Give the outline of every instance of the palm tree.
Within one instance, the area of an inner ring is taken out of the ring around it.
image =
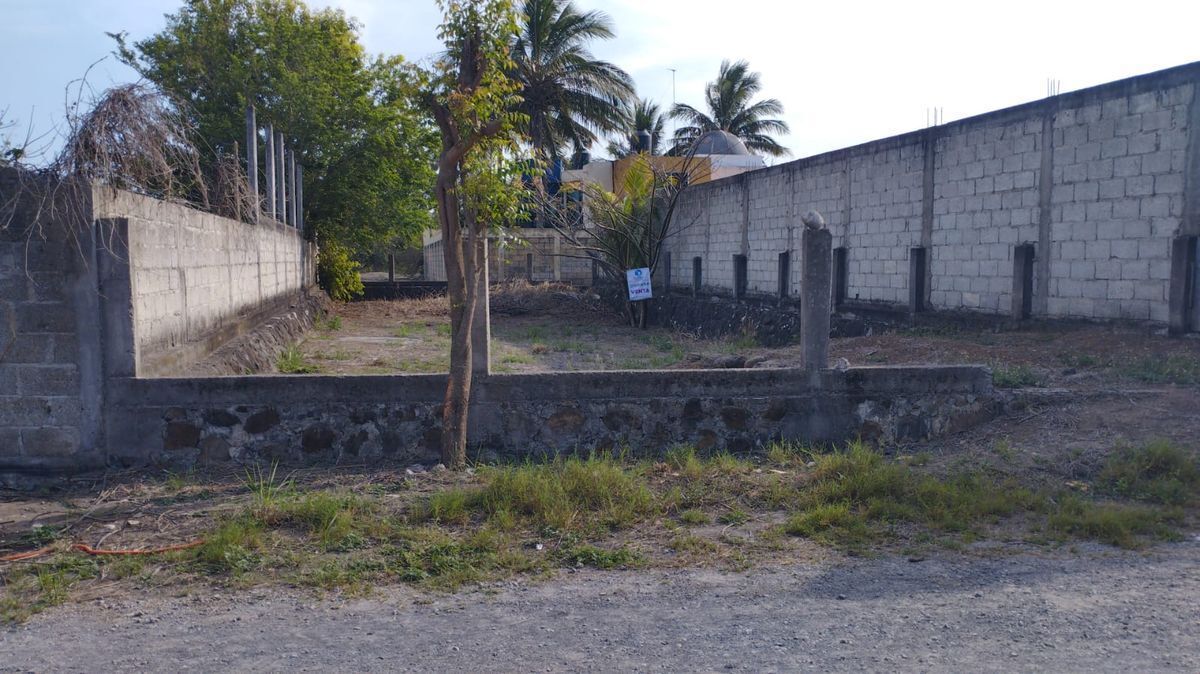
[[[723,130],[739,137],[751,152],[778,157],[789,154],[788,150],[777,142],[771,135],[787,133],[790,127],[783,120],[770,117],[783,114],[782,103],[774,98],[751,102],[761,88],[760,74],[748,71],[748,63],[744,61],[731,62],[726,60],[721,63],[718,78],[706,86],[705,98],[709,113],[704,113],[689,105],[676,103],[670,115],[687,125],[676,130],[674,154],[685,154],[701,135],[712,130]]]
[[[588,148],[596,139],[596,133],[610,133],[625,128],[624,102],[633,96],[633,83],[629,75],[613,64],[594,59],[585,44],[594,39],[609,39],[614,36],[608,16],[600,11],[579,12],[570,0],[525,0],[523,7],[523,24],[513,43],[514,79],[520,83],[522,100],[518,110],[528,116],[526,131],[536,154],[545,161],[560,157],[565,147]]]
[[[607,149],[609,154],[615,158],[627,157],[635,153],[640,144],[639,133],[644,130],[649,132],[651,136],[651,143],[648,154],[655,155],[660,154],[664,131],[665,121],[665,116],[661,113],[659,105],[649,99],[638,98],[626,114],[629,124],[622,134],[615,140],[608,143]]]

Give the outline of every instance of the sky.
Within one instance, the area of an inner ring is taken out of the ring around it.
[[[1048,78],[1058,81],[1063,92],[1200,60],[1200,3],[1193,0],[1143,0],[1136,2],[1037,0],[925,2],[833,0],[819,3],[779,0],[575,0],[579,8],[603,10],[613,21],[616,38],[592,46],[594,54],[625,69],[634,77],[640,94],[668,106],[673,100],[702,107],[704,84],[715,77],[722,59],[744,59],[762,76],[763,96],[781,100],[791,132],[779,140],[798,158],[925,127],[932,107],[940,108],[945,122],[1045,97]],[[127,31],[134,40],[163,29],[163,15],[178,8],[179,0],[0,0],[0,106],[14,136],[52,132],[63,113],[65,86],[111,52],[113,43],[104,32]],[[336,6],[360,21],[363,44],[373,53],[402,54],[411,61],[427,61],[440,47],[435,35],[439,14],[434,0],[309,0],[312,6]],[[109,58],[93,67],[87,81],[96,89],[135,79],[133,71]]]

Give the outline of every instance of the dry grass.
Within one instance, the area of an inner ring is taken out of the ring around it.
[[[1174,538],[1194,519],[1194,500],[1177,500],[1176,495],[1195,486],[1196,454],[1158,442],[1117,454],[1088,489],[1031,487],[1008,477],[969,467],[933,472],[856,444],[831,452],[777,444],[760,456],[702,455],[689,447],[676,447],[657,460],[631,460],[611,454],[564,458],[549,462],[477,467],[475,474],[434,473],[416,476],[288,474],[270,470],[252,471],[223,493],[190,477],[170,476],[138,508],[181,514],[206,543],[198,548],[146,558],[91,558],[69,550],[67,529],[42,529],[8,548],[57,547],[51,557],[0,567],[4,590],[0,613],[11,622],[68,599],[75,591],[101,579],[157,588],[215,583],[235,587],[257,584],[292,584],[361,593],[378,584],[400,582],[441,590],[515,575],[543,576],[563,567],[631,568],[709,565],[733,570],[794,559],[825,547],[848,554],[876,554],[942,547],[955,549],[983,540],[1053,544],[1088,539],[1131,549]],[[175,530],[173,539],[112,540],[113,547],[175,543],[185,532]]]

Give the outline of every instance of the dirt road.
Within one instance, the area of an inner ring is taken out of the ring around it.
[[[390,589],[368,600],[315,600],[309,595],[257,590],[214,597],[149,598],[112,603],[68,604],[34,618],[27,626],[0,633],[0,671],[385,671],[1188,671],[1200,671],[1200,542],[1192,541],[1134,554],[1091,545],[1076,552],[976,556],[944,555],[917,562],[900,557],[764,569],[737,574],[702,571],[664,572],[579,572],[545,582],[518,583],[450,596],[420,596]]]

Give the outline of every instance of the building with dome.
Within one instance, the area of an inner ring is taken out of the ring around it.
[[[668,171],[682,171],[686,165],[690,183],[698,184],[732,176],[766,167],[765,159],[750,152],[737,136],[722,130],[714,130],[703,135],[697,140],[691,153],[685,157],[673,156],[653,156],[649,158],[657,168]],[[608,191],[614,191],[614,187],[622,184],[621,178],[634,161],[634,157],[588,160],[586,155],[571,168],[562,172],[561,181],[564,185],[574,183],[593,183]]]

